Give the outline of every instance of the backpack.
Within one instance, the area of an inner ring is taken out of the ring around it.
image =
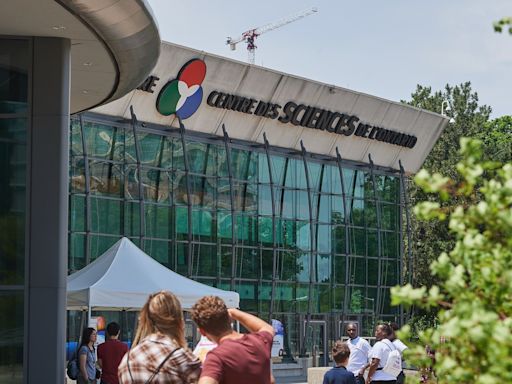
[[[72,358],[68,361],[67,368],[67,376],[72,380],[77,380],[79,372],[79,368],[78,363],[77,354],[75,353]]]
[[[386,344],[391,351],[388,356],[386,363],[382,369],[382,371],[387,373],[395,377],[399,375],[402,370],[402,361],[400,353],[393,344],[394,349],[389,348],[389,346],[387,343],[383,343]]]

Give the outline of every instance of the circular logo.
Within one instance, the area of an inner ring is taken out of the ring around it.
[[[174,114],[181,119],[187,119],[196,112],[202,100],[203,90],[201,86],[206,74],[206,64],[201,59],[193,59],[185,64],[180,70],[176,79],[170,81],[163,87],[158,96],[156,106],[159,113],[166,116]]]

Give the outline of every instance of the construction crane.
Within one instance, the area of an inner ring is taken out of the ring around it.
[[[305,17],[317,12],[319,10],[315,7],[308,9],[289,16],[276,21],[257,28],[246,31],[242,35],[234,39],[228,36],[226,44],[230,46],[231,50],[235,50],[237,44],[243,41],[247,43],[248,57],[249,63],[254,64],[255,62],[255,50],[257,47],[255,44],[255,39],[262,34],[268,32]]]

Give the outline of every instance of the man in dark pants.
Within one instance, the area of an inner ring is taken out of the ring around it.
[[[382,369],[386,364],[389,354],[393,349],[394,347],[391,341],[389,340],[393,333],[391,327],[387,324],[380,324],[376,326],[375,337],[377,341],[368,355],[370,361],[368,377],[367,376],[366,384],[396,384],[396,377],[382,370]]]
[[[101,380],[101,384],[118,384],[118,368],[121,361],[128,349],[127,345],[120,341],[119,342],[120,328],[116,322],[110,322],[107,327],[107,333],[108,337],[106,341],[98,346],[98,364],[102,369]]]

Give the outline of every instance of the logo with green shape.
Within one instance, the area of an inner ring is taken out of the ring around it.
[[[158,96],[156,104],[156,108],[161,115],[168,116],[174,114],[182,120],[186,119],[193,115],[197,110],[201,103],[203,95],[203,89],[201,85],[206,75],[206,64],[201,59],[193,59],[185,64],[180,70],[176,79],[170,81],[163,87]]]

